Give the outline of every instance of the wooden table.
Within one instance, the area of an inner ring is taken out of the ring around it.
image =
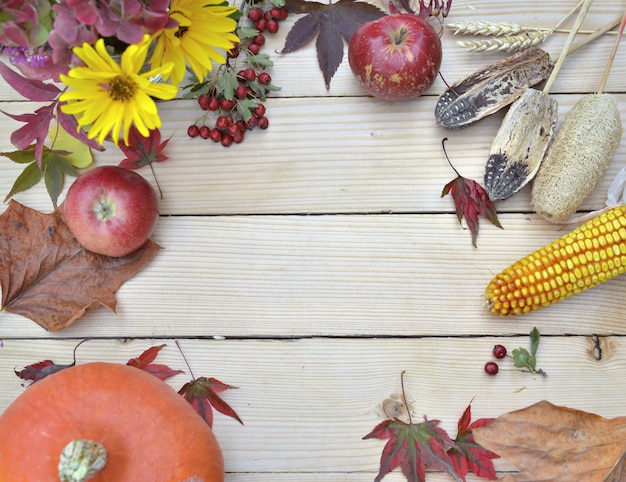
[[[501,318],[487,312],[483,292],[492,276],[518,258],[561,235],[567,228],[547,223],[529,209],[529,188],[497,205],[503,231],[481,218],[477,249],[457,221],[451,197],[440,198],[443,186],[455,176],[442,155],[441,140],[446,137],[449,156],[461,175],[481,181],[490,145],[504,114],[496,114],[462,131],[445,131],[434,123],[433,108],[445,85],[439,79],[423,98],[396,104],[374,100],[360,90],[345,59],[326,91],[313,44],[295,54],[271,54],[276,63],[270,72],[282,90],[267,101],[270,129],[251,133],[242,144],[226,148],[186,136],[186,127],[202,114],[193,101],[179,100],[161,104],[164,137],[173,136],[167,150],[170,160],[154,167],[164,193],[160,221],[152,239],[165,247],[148,266],[119,290],[117,314],[103,308],[92,312],[64,331],[50,334],[28,319],[5,313],[0,315],[0,411],[25,389],[12,370],[44,358],[67,364],[78,340],[93,338],[78,349],[79,363],[97,360],[124,362],[150,346],[167,343],[158,360],[177,368],[185,366],[173,340],[178,340],[196,375],[212,376],[241,388],[222,393],[246,425],[217,414],[214,428],[224,451],[228,482],[373,481],[384,442],[361,439],[384,417],[382,405],[399,396],[402,370],[413,414],[441,420],[441,425],[454,436],[458,418],[471,400],[474,417],[494,417],[544,399],[609,417],[626,415],[626,277],[619,278],[528,316]],[[463,19],[510,21],[525,25],[551,27],[576,5],[574,1],[545,2],[533,0],[455,0],[448,23]],[[608,34],[568,59],[551,91],[560,104],[560,120],[582,94],[596,90],[615,37]],[[548,378],[509,370],[491,378],[482,371],[495,343],[527,347],[533,326],[543,334],[538,356]],[[457,39],[447,28],[443,34],[444,58],[441,72],[450,83],[502,57],[504,53],[469,53],[455,45]],[[594,30],[625,11],[624,0],[596,0],[582,28]],[[610,182],[626,162],[626,145],[623,141],[611,166],[583,210],[602,208]],[[605,90],[616,95],[621,111],[626,113],[626,53],[620,50]],[[0,109],[15,113],[32,111],[34,107],[4,84],[0,86]],[[52,204],[42,185],[14,198],[30,207],[49,213]],[[21,168],[2,157],[0,191],[4,197]],[[0,151],[12,150],[8,135],[18,124],[1,115]],[[112,145],[97,157],[97,164],[118,164],[123,157]],[[542,47],[556,57],[567,34],[555,32]],[[268,52],[281,49],[294,15],[269,42]],[[169,380],[176,389],[189,379],[188,373]],[[515,470],[509,462],[497,460],[498,471]],[[432,473],[427,480],[450,481],[448,475]],[[396,471],[384,480],[405,480]],[[140,172],[153,182],[149,169]]]

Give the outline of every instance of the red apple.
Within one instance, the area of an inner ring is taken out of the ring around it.
[[[440,69],[442,58],[442,48],[439,36],[429,23],[416,15],[407,13],[387,15],[378,20],[363,24],[355,32],[350,40],[348,53],[351,70],[366,92],[374,96],[389,101],[402,101],[416,98],[432,85]]]
[[[79,176],[69,188],[63,207],[65,220],[71,232],[85,249],[99,254],[116,257],[126,256],[144,245],[155,228],[159,215],[159,199],[151,184],[140,175],[123,167],[113,166],[101,166],[92,169]]]

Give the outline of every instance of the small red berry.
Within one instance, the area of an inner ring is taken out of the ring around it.
[[[238,124],[235,123],[228,126],[227,132],[232,136],[236,135],[236,134],[240,133],[240,130]]]
[[[227,147],[231,146],[233,142],[233,138],[231,135],[227,134],[226,134],[222,136],[221,142],[222,146]]]
[[[279,24],[277,20],[273,18],[267,21],[267,30],[268,32],[273,34],[278,32],[279,28]]]
[[[194,124],[195,125],[190,125],[187,130],[187,133],[189,137],[194,138],[198,136],[199,134],[199,130],[198,126]]]
[[[486,363],[484,369],[487,374],[493,376],[497,374],[499,370],[498,364],[495,362],[491,361]]]
[[[208,110],[210,111],[214,111],[220,108],[220,103],[219,99],[215,97],[211,97],[211,98],[208,104]]]
[[[270,74],[266,72],[263,72],[258,75],[258,82],[263,85],[270,85],[272,80]]]
[[[507,353],[507,351],[506,347],[500,344],[498,344],[493,347],[493,352],[494,356],[498,359],[502,359],[506,357]]]
[[[271,15],[269,11],[265,11],[263,15],[263,19],[268,20],[272,19],[271,18]]]
[[[220,116],[216,119],[216,123],[215,126],[217,129],[225,131],[232,122],[229,122],[229,116]]]
[[[280,20],[285,20],[288,16],[288,11],[285,7],[281,7],[281,13]]]
[[[267,117],[263,116],[257,118],[257,124],[260,129],[267,129],[269,126],[269,121]]]
[[[259,45],[255,43],[251,43],[248,47],[249,52],[253,55],[258,55],[260,51],[260,47]]]
[[[238,132],[232,136],[232,139],[234,143],[238,144],[244,141],[244,135],[242,132]]]
[[[252,40],[252,42],[260,46],[263,46],[265,43],[265,36],[261,34],[257,34],[259,35],[254,36]]]
[[[241,84],[239,84],[235,90],[235,94],[238,99],[245,99],[248,93],[247,87]]]
[[[204,125],[201,128],[200,126],[199,133],[201,138],[205,139],[209,138],[210,130],[211,130],[208,126]]]
[[[222,99],[220,103],[220,106],[223,110],[228,111],[232,109],[236,104],[236,100],[232,99]]]
[[[263,17],[263,11],[259,8],[254,8],[249,10],[248,14],[248,18],[253,22],[257,22],[259,20]]]
[[[264,18],[260,18],[254,25],[254,27],[260,32],[262,32],[266,30],[267,26],[267,20]]]
[[[273,7],[270,11],[270,16],[274,19],[280,19],[282,14],[281,8],[277,7]]]
[[[227,57],[233,59],[237,58],[239,56],[240,52],[241,51],[237,48],[233,48],[227,52]]]
[[[266,112],[266,108],[264,104],[260,103],[259,103],[253,111],[254,115],[257,117],[262,117]]]
[[[209,95],[203,93],[199,95],[197,101],[202,110],[208,110],[209,105],[211,98]]]
[[[242,76],[245,80],[249,81],[253,81],[255,80],[257,76],[256,71],[252,68],[247,68],[242,71]]]
[[[221,142],[223,134],[222,133],[219,129],[215,128],[212,128],[209,134],[209,139],[213,141],[214,142]]]

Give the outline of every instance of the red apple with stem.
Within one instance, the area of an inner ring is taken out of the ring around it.
[[[442,48],[439,36],[432,26],[424,19],[412,13],[398,13],[385,16],[377,20],[363,24],[354,33],[349,44],[348,54],[351,70],[365,91],[378,98],[389,101],[404,101],[416,98],[432,85],[439,71],[442,60]]]
[[[92,169],[79,176],[69,188],[63,207],[65,221],[73,235],[84,248],[95,253],[115,257],[128,255],[143,246],[155,228],[159,214],[159,200],[156,192],[149,182],[137,173],[119,166],[101,166]]]

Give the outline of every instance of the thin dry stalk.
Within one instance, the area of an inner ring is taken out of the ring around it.
[[[548,94],[552,85],[554,82],[563,63],[569,52],[571,46],[577,33],[593,2],[593,0],[585,0],[582,5],[575,22],[569,34],[565,44],[556,62],[552,72],[545,85],[543,93]]]
[[[617,51],[624,29],[626,25],[626,12],[625,12],[621,22],[618,34],[613,45],[613,47],[603,74],[597,94],[602,94],[603,91],[614,60],[616,55]]]

